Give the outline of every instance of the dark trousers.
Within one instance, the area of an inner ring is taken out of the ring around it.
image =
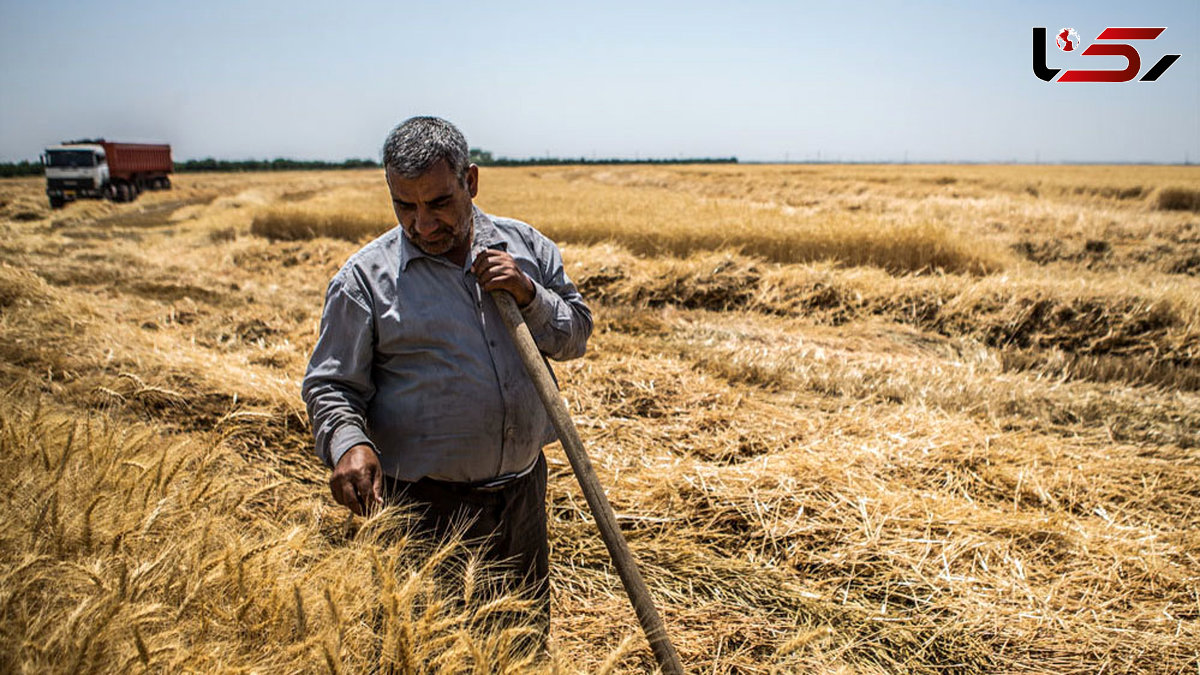
[[[539,646],[544,648],[549,628],[550,608],[547,524],[545,504],[547,476],[547,467],[544,455],[540,453],[532,472],[498,488],[476,488],[464,484],[424,479],[414,482],[399,481],[385,476],[385,491],[390,501],[415,505],[419,530],[438,539],[466,524],[464,539],[484,541],[482,551],[484,560],[507,567],[507,582],[502,591],[523,593],[535,603],[535,614],[529,618],[540,631]]]

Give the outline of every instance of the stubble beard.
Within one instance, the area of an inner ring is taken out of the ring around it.
[[[465,244],[468,248],[473,232],[473,220],[469,211],[461,224],[444,239],[432,242],[421,239],[413,233],[408,233],[411,241],[421,250],[428,255],[443,255]]]

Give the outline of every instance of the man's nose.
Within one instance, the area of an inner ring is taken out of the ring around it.
[[[418,234],[422,236],[433,234],[436,230],[438,226],[437,220],[429,209],[418,207],[415,227]]]

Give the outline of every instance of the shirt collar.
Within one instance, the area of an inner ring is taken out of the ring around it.
[[[472,241],[466,263],[468,268],[480,252],[486,249],[495,248],[506,250],[507,244],[500,235],[490,217],[472,203],[473,234]],[[401,226],[399,235],[401,239],[399,269],[403,272],[412,260],[419,258],[426,258],[444,263],[448,263],[443,256],[431,256],[412,243]]]
[[[497,248],[507,250],[507,242],[503,239],[489,216],[473,205],[474,231],[472,244],[468,258],[468,267],[482,250]]]

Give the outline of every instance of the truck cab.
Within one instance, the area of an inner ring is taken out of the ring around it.
[[[88,144],[62,145],[46,148],[43,158],[47,183],[47,193],[51,206],[55,208],[61,207],[65,202],[82,197],[103,198],[111,198],[115,195],[105,194],[112,189],[106,155],[103,146]]]

